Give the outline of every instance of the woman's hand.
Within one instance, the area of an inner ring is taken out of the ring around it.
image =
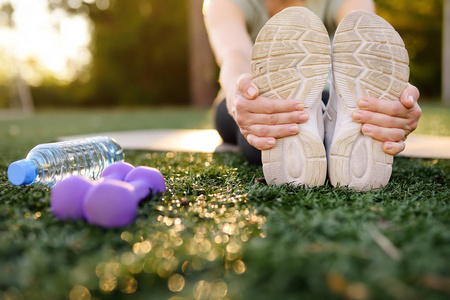
[[[358,103],[359,110],[355,111],[352,116],[354,121],[363,124],[362,129],[362,133],[373,138],[384,142],[383,149],[387,154],[395,155],[401,152],[405,149],[405,141],[408,135],[417,128],[419,119],[422,112],[420,107],[417,102],[419,98],[420,94],[416,86],[408,85],[402,93],[400,97],[400,101],[394,101],[379,99],[368,97],[361,99]]]
[[[234,105],[229,105],[228,110],[235,120],[239,127],[241,132],[245,137],[249,144],[260,150],[269,150],[275,145],[276,139],[297,134],[299,130],[298,124],[306,122],[309,118],[307,113],[303,111],[304,105],[295,99],[270,99],[260,96],[258,88],[252,81],[250,74],[243,74],[238,78],[234,95]]]

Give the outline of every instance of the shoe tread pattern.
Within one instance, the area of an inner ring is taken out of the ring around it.
[[[253,80],[258,86],[262,96],[273,99],[303,99],[306,109],[316,102],[315,97],[322,92],[330,67],[330,44],[327,32],[319,18],[310,11],[302,7],[290,7],[269,20],[257,37],[252,54],[251,72]]]
[[[300,99],[309,115],[314,115],[307,123],[301,124],[299,134],[291,137],[278,139],[275,147],[270,150],[262,152],[263,169],[267,182],[276,184],[289,183],[299,184],[310,186],[323,185],[326,175],[326,156],[324,146],[317,130],[316,117],[317,105],[328,76],[331,60],[331,52],[329,38],[324,25],[315,14],[303,7],[291,7],[284,10],[270,19],[260,32],[253,47],[251,68],[252,78],[259,88],[261,96],[273,99]]]

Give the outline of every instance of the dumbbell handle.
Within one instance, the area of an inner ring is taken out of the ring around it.
[[[134,189],[133,193],[137,202],[139,202],[143,199],[147,197],[151,192],[151,190],[149,186],[145,181],[141,180],[137,180],[137,181],[128,182],[133,188]],[[125,183],[127,183],[126,180]]]

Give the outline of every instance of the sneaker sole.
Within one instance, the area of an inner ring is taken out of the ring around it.
[[[368,190],[384,187],[389,181],[392,170],[393,156],[386,154],[383,150],[383,143],[361,133],[361,124],[353,122],[352,114],[357,108],[357,102],[362,98],[367,96],[394,101],[398,101],[401,94],[406,87],[409,77],[409,60],[407,51],[401,37],[387,21],[373,13],[360,11],[354,11],[346,16],[339,25],[334,40],[332,57],[334,85],[339,95],[337,120],[330,152],[328,173],[332,185],[348,186],[358,190]]]
[[[290,7],[277,14],[269,20],[260,32],[253,47],[251,69],[252,79],[259,88],[261,96],[272,99],[299,99],[304,105],[304,109],[309,115],[309,119],[306,123],[300,124],[299,134],[285,138],[277,139],[276,145],[270,150],[262,151],[263,170],[267,183],[272,184],[292,183],[298,185],[315,186],[324,184],[326,177],[326,152],[316,124],[322,120],[321,111],[317,109],[321,102],[320,97],[326,82],[329,73],[331,60],[331,47],[327,31],[320,19],[313,13],[304,7]]]

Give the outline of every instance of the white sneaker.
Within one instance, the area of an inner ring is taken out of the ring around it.
[[[325,120],[329,178],[333,186],[348,186],[358,190],[366,190],[383,187],[388,183],[392,170],[393,156],[386,154],[383,150],[383,143],[361,134],[361,124],[353,122],[352,114],[357,108],[357,101],[366,96],[397,101],[407,85],[409,74],[409,60],[407,51],[400,36],[388,22],[375,14],[363,11],[354,11],[346,16],[339,25],[334,39],[332,61],[333,80],[335,90],[331,89],[331,95],[327,111],[333,122]]]
[[[273,149],[262,152],[263,169],[266,181],[270,184],[292,183],[298,185],[315,186],[324,184],[327,170],[326,155],[323,143],[323,123],[321,105],[321,95],[330,70],[330,43],[327,31],[320,19],[314,13],[303,7],[289,7],[272,17],[262,29],[259,34],[253,48],[251,70],[253,80],[260,90],[261,95],[268,98],[298,99],[304,104],[305,110],[309,115],[309,120],[305,123],[300,125],[299,133],[294,136],[278,139]]]

